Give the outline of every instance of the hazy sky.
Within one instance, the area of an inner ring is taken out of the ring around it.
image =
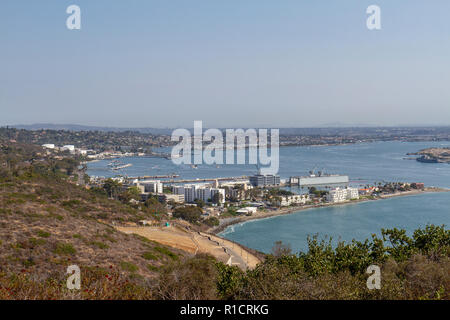
[[[450,1],[446,0],[314,0],[92,0],[50,1],[0,0],[0,125],[43,123],[73,123],[90,125],[155,127],[192,126],[194,120],[202,120],[206,127],[264,126],[277,127],[303,127],[330,125],[417,125],[450,124]],[[369,31],[366,26],[366,7],[374,3],[381,7],[382,31]],[[66,8],[72,4],[81,6],[82,30],[66,29]]]

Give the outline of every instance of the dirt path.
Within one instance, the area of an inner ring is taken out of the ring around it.
[[[185,230],[175,226],[165,227],[154,227],[128,226],[126,227],[115,227],[120,231],[129,234],[137,234],[159,243],[172,247],[186,251],[193,254],[200,253],[207,253],[213,256],[218,260],[222,262],[237,266],[243,270],[254,268],[260,261],[256,256],[245,250],[240,246],[222,238],[204,233]]]

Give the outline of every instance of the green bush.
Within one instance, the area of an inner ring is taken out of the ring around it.
[[[198,223],[199,220],[201,216],[202,212],[201,208],[194,206],[181,206],[183,207],[178,207],[174,210],[173,215],[176,218],[180,218],[189,222],[194,223]]]
[[[159,268],[150,264],[148,264],[147,267],[150,271],[157,272],[159,271]]]
[[[138,271],[138,267],[137,266],[130,262],[123,261],[119,263],[122,269],[129,272],[134,273]]]
[[[41,245],[45,244],[47,242],[43,239],[37,239],[33,237],[29,239],[30,244],[34,246]]]
[[[177,255],[166,248],[162,247],[155,247],[154,250],[155,250],[171,258],[171,259],[176,260],[178,259],[178,255]]]
[[[210,217],[208,218],[203,221],[206,225],[210,227],[217,226],[221,223],[220,222],[218,218],[214,217]]]
[[[56,253],[60,255],[73,255],[76,253],[76,249],[69,243],[63,243],[59,242],[61,243],[57,243],[55,250],[55,254]]]
[[[147,252],[143,253],[142,257],[147,260],[158,260],[158,257],[152,253],[150,252]]]
[[[36,232],[39,237],[46,238],[50,237],[51,234],[49,232],[41,230],[39,230]]]
[[[97,247],[101,249],[108,249],[109,247],[108,245],[102,242],[97,241],[94,241],[90,242],[90,244]]]

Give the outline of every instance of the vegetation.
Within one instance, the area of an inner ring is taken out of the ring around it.
[[[220,223],[219,219],[216,217],[210,217],[206,219],[202,222],[205,224],[210,227],[218,226]]]
[[[54,252],[60,255],[73,255],[76,253],[76,249],[74,248],[72,244],[58,243],[57,244]]]
[[[48,156],[38,147],[5,141],[0,138],[0,273],[1,281],[0,291],[4,288],[13,286],[9,279],[29,279],[25,282],[20,282],[24,289],[31,285],[28,281],[36,281],[36,285],[40,285],[57,274],[64,278],[67,265],[76,264],[85,269],[95,267],[122,270],[121,262],[128,262],[139,268],[133,273],[147,279],[155,279],[161,266],[175,260],[171,255],[163,254],[155,260],[148,260],[148,256],[143,256],[145,252],[160,253],[153,247],[166,248],[162,245],[115,231],[110,225],[128,222],[137,222],[143,219],[151,219],[155,217],[145,205],[140,209],[110,198],[104,188],[87,190],[84,186],[77,186],[70,178],[69,173],[78,170],[77,161],[66,161]],[[173,249],[170,254],[182,258],[186,253]],[[58,291],[63,298],[66,293]],[[148,268],[149,263],[155,268]],[[44,296],[48,293],[40,292]]]
[[[328,192],[324,190],[319,190],[315,187],[309,187],[308,190],[309,190],[309,194],[313,195],[318,198],[320,198],[326,195]]]
[[[132,263],[131,262],[123,261],[120,264],[120,265],[122,269],[131,273],[134,273],[138,271],[138,267]]]
[[[412,237],[408,237],[403,229],[382,230],[382,238],[372,237],[371,241],[345,243],[340,241],[334,250],[330,241],[320,241],[315,237],[309,238],[309,249],[307,253],[291,254],[288,246],[277,243],[274,248],[274,254],[268,256],[266,260],[254,270],[243,273],[239,269],[222,266],[219,278],[219,297],[229,299],[449,299],[450,277],[448,273],[450,265],[449,255],[450,251],[450,231],[444,228],[431,225],[423,229],[416,230]],[[380,265],[382,274],[382,290],[369,290],[366,286],[367,275],[366,268],[373,264]]]
[[[181,206],[176,208],[175,209],[173,213],[173,217],[178,218],[180,218],[194,224],[198,224],[199,221],[202,213],[202,209],[196,206]]]
[[[119,262],[120,270],[126,271],[128,275],[124,275],[115,268],[83,267],[83,289],[72,294],[65,289],[64,274],[54,275],[42,281],[36,281],[33,276],[26,271],[13,274],[0,271],[0,299],[19,299],[23,297],[45,299],[66,299],[74,296],[83,299],[244,299],[248,300],[273,299],[450,299],[450,276],[448,272],[450,265],[450,230],[429,224],[425,229],[417,229],[410,238],[402,229],[381,230],[382,238],[374,237],[363,242],[353,241],[349,243],[339,242],[335,248],[331,247],[331,241],[319,241],[317,236],[309,238],[309,250],[305,253],[293,254],[289,246],[279,242],[274,245],[273,253],[268,255],[265,260],[254,269],[245,272],[234,266],[228,266],[207,255],[202,254],[192,257],[177,258],[159,267],[152,264],[145,265],[147,270],[159,274],[152,282],[133,277],[141,268],[127,260]],[[366,269],[371,263],[380,266],[382,279],[381,290],[369,290],[366,285],[367,278]],[[164,255],[173,255],[170,251],[158,245],[154,250]],[[152,252],[148,251],[142,254],[148,262],[156,257]]]

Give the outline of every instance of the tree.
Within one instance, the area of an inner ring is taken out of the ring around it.
[[[221,223],[220,222],[218,218],[216,217],[210,217],[208,218],[203,221],[206,225],[210,227],[217,226]]]
[[[110,198],[112,198],[117,199],[117,198],[122,186],[122,184],[116,180],[110,179],[106,179],[103,185],[103,187]]]
[[[189,222],[194,223],[198,223],[202,213],[202,211],[199,207],[193,206],[181,206],[183,207],[178,207],[174,210],[173,215],[176,218],[180,218]]]
[[[161,204],[158,200],[153,197],[151,197],[145,202],[145,206],[147,207],[149,213],[154,214],[152,215],[165,214],[167,213],[167,209],[165,205]]]
[[[139,201],[141,198],[140,194],[140,190],[136,187],[132,187],[119,194],[118,199],[124,203],[128,203],[132,200],[134,200]]]
[[[289,255],[293,252],[292,251],[290,244],[283,244],[283,242],[281,241],[276,241],[272,249],[272,255],[273,255],[278,258],[284,256]]]
[[[194,202],[199,208],[203,208],[205,206],[205,202],[203,200],[199,199],[195,199]]]

